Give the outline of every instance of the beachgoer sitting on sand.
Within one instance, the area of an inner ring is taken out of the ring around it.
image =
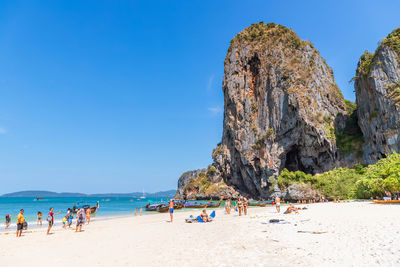
[[[204,209],[202,213],[201,212],[200,216],[204,222],[208,222],[211,221],[205,209]]]
[[[284,214],[290,214],[292,211],[296,213],[297,215],[298,211],[296,210],[300,209],[296,207],[292,204],[290,204],[286,211],[285,210]]]

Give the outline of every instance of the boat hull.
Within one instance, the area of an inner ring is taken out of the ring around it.
[[[378,204],[396,204],[400,203],[400,200],[374,200],[371,202]]]

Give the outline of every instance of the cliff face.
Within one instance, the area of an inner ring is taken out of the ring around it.
[[[359,125],[365,137],[364,156],[365,161],[369,164],[374,163],[387,154],[400,149],[400,57],[400,28],[388,35],[374,53],[365,52],[359,61],[355,79],[355,88],[358,110],[358,118]]]
[[[206,169],[202,169],[191,171],[186,172],[182,174],[178,181],[178,189],[175,198],[180,199],[222,199],[236,199],[238,196],[240,194],[231,187],[226,185],[217,169],[211,165]]]
[[[343,97],[334,80],[333,72],[310,42],[301,40],[293,31],[281,25],[258,23],[249,27],[237,35],[231,42],[225,62],[223,85],[224,99],[224,120],[222,141],[213,152],[214,163],[226,183],[251,196],[261,196],[266,197],[270,195],[268,179],[279,174],[282,169],[299,170],[309,173],[318,173],[331,169],[337,165],[337,154],[335,130],[345,128],[345,105]]]

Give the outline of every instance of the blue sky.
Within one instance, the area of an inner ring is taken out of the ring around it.
[[[375,50],[378,41],[400,25],[400,5],[397,1],[170,1],[27,1],[9,0],[0,3],[0,193],[36,189],[93,193],[110,192],[153,191],[176,188],[177,179],[183,171],[204,167],[211,163],[211,151],[222,138],[223,96],[222,92],[223,62],[230,40],[239,32],[251,24],[261,21],[279,23],[291,28],[303,39],[310,40],[333,69],[338,84],[347,99],[354,100],[353,86],[347,82],[353,77],[359,56],[366,50]]]

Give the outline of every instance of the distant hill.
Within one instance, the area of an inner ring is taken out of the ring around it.
[[[34,197],[32,198],[41,197],[39,198],[48,197],[140,197],[144,194],[142,192],[124,193],[116,193],[94,194],[73,193],[65,192],[60,193],[48,191],[20,191],[18,192],[10,193],[2,195],[0,197]],[[169,190],[167,191],[163,191],[152,193],[145,193],[145,197],[156,197],[154,198],[163,197],[172,197],[176,194],[176,190]]]

